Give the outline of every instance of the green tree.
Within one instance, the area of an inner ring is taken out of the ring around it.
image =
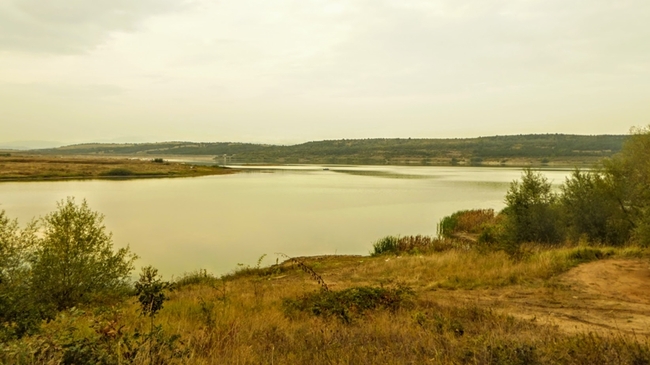
[[[9,220],[4,211],[0,211],[0,339],[18,336],[19,337],[37,327],[40,322],[40,310],[30,294],[30,267],[29,263],[33,253],[34,245],[36,241],[35,224],[31,222],[24,230],[20,229],[16,220]]]
[[[506,217],[504,229],[505,239],[510,243],[518,244],[524,242],[556,243],[562,240],[563,236],[560,221],[557,195],[552,190],[551,184],[540,172],[535,172],[530,169],[525,169],[522,175],[521,182],[517,181],[512,182],[505,198],[506,206],[502,212]]]
[[[610,159],[605,160],[603,164],[603,175],[608,185],[611,197],[617,205],[620,214],[619,221],[624,222],[628,225],[631,237],[644,246],[650,246],[650,126],[643,128],[632,129],[632,135],[624,145],[622,151]]]
[[[563,185],[560,198],[563,213],[571,235],[574,240],[584,236],[590,241],[611,244],[622,244],[629,238],[630,224],[623,217],[616,201],[613,197],[611,188],[601,171],[582,172],[576,169]]]
[[[112,234],[106,232],[103,222],[103,216],[89,208],[85,200],[78,206],[72,197],[58,203],[58,210],[43,217],[44,238],[39,242],[33,262],[33,278],[32,287],[37,298],[45,303],[50,303],[56,310],[61,310],[100,298],[108,298],[119,294],[129,287],[129,277],[136,256],[131,254],[128,247],[113,251]]]
[[[136,294],[141,306],[141,315],[150,317],[153,324],[153,319],[162,308],[164,302],[167,298],[164,291],[171,288],[171,284],[163,280],[158,274],[158,270],[151,266],[147,266],[142,268],[139,281],[135,283]]]

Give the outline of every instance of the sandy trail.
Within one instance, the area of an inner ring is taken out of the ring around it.
[[[597,332],[603,334],[626,334],[644,336],[650,335],[650,259],[617,259],[599,261],[583,264],[560,276],[557,281],[547,287],[534,289],[514,288],[474,291],[455,291],[443,294],[446,300],[453,301],[463,300],[476,302],[479,306],[488,306],[496,310],[519,318],[556,326],[567,332]]]

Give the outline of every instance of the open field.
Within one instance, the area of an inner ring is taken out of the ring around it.
[[[472,250],[454,249],[434,254],[398,256],[336,256],[306,257],[267,267],[243,267],[220,279],[200,271],[175,280],[177,285],[154,322],[160,325],[160,341],[152,355],[142,350],[128,363],[149,364],[149,355],[166,363],[193,364],[582,364],[647,364],[650,359],[650,302],[647,296],[650,261],[647,251],[639,248],[574,248],[538,249],[524,260],[513,260],[502,252],[478,253]],[[110,351],[126,351],[135,340],[132,333],[145,333],[150,325],[147,318],[138,315],[138,302],[134,299],[117,307],[67,311],[45,326],[43,333],[6,346],[4,354],[31,352],[32,359],[42,358],[42,363],[55,363],[65,348],[59,344],[76,337],[75,344],[81,347],[83,337],[99,350],[103,344],[111,344]],[[314,307],[303,312],[287,305],[323,291],[322,286],[305,267],[311,268],[326,284],[330,293],[352,288],[392,288],[407,287],[413,290],[394,306],[363,310],[353,305],[345,309],[348,322],[335,312],[325,315]],[[584,254],[601,252],[600,259]]]
[[[117,158],[82,157],[78,156],[67,157],[39,156],[11,156],[0,157],[0,181],[60,180],[65,179],[77,179],[144,178],[181,177],[189,177],[209,175],[229,174],[235,172],[234,170],[212,166],[192,165],[165,161],[161,159],[128,159],[123,157]]]

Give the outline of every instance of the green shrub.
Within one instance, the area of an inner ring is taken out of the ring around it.
[[[128,176],[134,175],[134,174],[131,170],[123,168],[115,168],[101,174],[103,176],[119,177]]]
[[[561,218],[557,195],[552,190],[551,184],[540,172],[535,172],[530,169],[525,169],[522,175],[521,181],[513,181],[505,197],[506,207],[501,213],[505,216],[504,227],[504,237],[511,246],[509,250],[515,250],[518,245],[524,242],[533,242],[551,244],[558,243],[564,239]]]
[[[388,253],[396,254],[398,251],[398,238],[393,236],[387,236],[377,241],[373,245],[373,251],[371,254],[372,256],[376,256]]]
[[[0,341],[0,364],[69,364],[73,365],[80,364],[112,365],[127,364],[172,364],[187,363],[181,360],[189,354],[178,335],[165,333],[161,326],[155,326],[153,333],[142,333],[139,329],[127,330],[120,311],[114,308],[96,313],[89,327],[82,324],[82,317],[89,317],[86,312],[73,308],[60,314],[56,320],[60,326],[44,328],[42,333],[16,341],[5,346]]]
[[[575,240],[584,235],[591,242],[604,243],[618,245],[622,244],[629,239],[631,226],[629,221],[625,220],[620,212],[620,205],[612,196],[608,183],[599,172],[582,172],[576,169],[563,185],[560,200],[564,217],[569,227],[569,235]]]
[[[502,239],[503,233],[501,227],[501,225],[497,224],[490,225],[485,225],[477,238],[477,242],[481,245],[485,246],[486,245],[494,245],[498,243]]]
[[[650,185],[650,126],[643,128],[633,129],[630,137],[625,143],[621,152],[612,158],[603,161],[602,175],[605,182],[610,201],[615,202],[616,214],[611,217],[615,227],[623,234],[632,238],[636,243],[646,247],[650,246],[650,189],[647,189]]]
[[[34,299],[30,287],[30,268],[29,263],[33,259],[34,247],[36,240],[36,226],[33,222],[24,229],[20,229],[16,220],[11,220],[6,216],[4,211],[0,211],[0,341],[16,337],[20,337],[35,330],[40,325],[42,305]]]
[[[90,210],[85,200],[78,206],[72,197],[58,203],[58,210],[44,217],[43,222],[44,238],[38,242],[32,265],[32,289],[39,301],[51,304],[55,309],[60,310],[97,300],[104,300],[121,296],[130,288],[130,276],[136,256],[131,254],[128,247],[113,252],[112,235],[106,232],[102,215]]]
[[[443,217],[438,224],[437,232],[440,237],[451,238],[456,231],[458,222],[457,217],[458,217],[457,212],[451,215]]]
[[[368,311],[378,309],[386,309],[394,312],[411,302],[414,292],[410,287],[404,286],[399,286],[392,288],[361,286],[338,291],[327,291],[323,290],[316,292],[307,294],[297,299],[284,299],[283,306],[286,314],[289,316],[296,312],[304,312],[315,316],[332,317],[338,318],[345,323],[350,323],[354,317],[361,315]]]

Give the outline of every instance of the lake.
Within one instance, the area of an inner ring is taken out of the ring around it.
[[[10,218],[18,218],[21,224],[56,209],[56,202],[71,196],[80,201],[85,198],[92,209],[104,214],[107,230],[112,232],[115,247],[129,246],[139,257],[138,266],[151,264],[168,278],[199,269],[205,269],[216,274],[226,273],[236,268],[238,263],[254,266],[261,255],[267,254],[263,265],[275,263],[277,251],[292,256],[335,254],[368,254],[374,241],[386,235],[435,235],[440,218],[462,209],[485,208],[501,209],[510,182],[521,177],[521,168],[459,167],[352,166],[281,166],[277,167],[247,167],[239,174],[190,178],[129,180],[99,180],[40,182],[9,182],[0,184],[0,210],[5,210]],[[571,170],[542,170],[553,184],[561,184]]]

